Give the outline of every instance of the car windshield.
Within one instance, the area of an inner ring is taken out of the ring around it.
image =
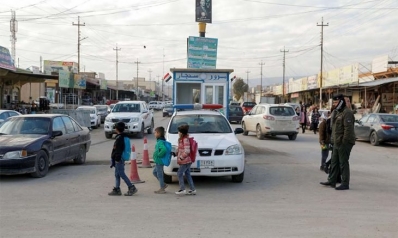
[[[282,106],[276,106],[274,107],[270,107],[270,114],[276,116],[292,116],[296,115],[296,114],[292,107]]]
[[[189,125],[189,133],[193,133],[197,134],[202,133],[232,133],[232,130],[227,120],[221,115],[196,115],[176,115],[170,123],[169,130],[168,132],[172,134],[178,134],[178,128],[180,125],[187,124]]]
[[[84,111],[89,111],[91,115],[92,114],[95,114],[95,109],[87,108],[78,108],[75,110]]]
[[[398,115],[395,115],[392,114],[388,115],[380,115],[381,122],[398,122]]]
[[[11,118],[5,122],[4,123],[0,128],[0,135],[7,135],[28,134],[48,134],[49,132],[50,120],[49,118],[21,117],[17,117],[19,118]]]
[[[106,112],[108,109],[108,107],[106,106],[96,106],[97,110],[100,112]]]
[[[140,104],[126,103],[119,103],[121,104],[116,104],[113,109],[112,112],[140,112]]]
[[[229,107],[230,114],[231,113],[243,113],[243,111],[241,107]]]
[[[251,102],[244,102],[242,106],[245,107],[254,107],[256,104],[257,103]]]

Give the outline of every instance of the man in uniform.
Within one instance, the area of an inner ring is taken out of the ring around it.
[[[328,178],[328,182],[321,182],[320,184],[327,186],[335,187],[336,190],[345,190],[349,189],[350,172],[349,165],[349,157],[352,149],[355,143],[354,122],[355,121],[353,113],[346,105],[345,99],[343,95],[340,95],[333,97],[333,106],[335,106],[335,113],[332,117],[332,126],[333,150],[331,162],[331,171]],[[340,186],[336,187],[337,178],[339,173],[339,168],[342,176],[342,181]]]

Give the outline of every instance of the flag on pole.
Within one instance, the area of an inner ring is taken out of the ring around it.
[[[165,80],[163,81],[168,82],[172,77],[169,72],[168,74],[167,72],[166,76],[165,74],[162,80]]]

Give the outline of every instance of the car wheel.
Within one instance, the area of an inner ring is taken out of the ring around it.
[[[141,130],[137,135],[138,138],[143,138],[144,136],[144,124],[141,125]]]
[[[154,126],[154,122],[152,119],[151,124],[151,125],[149,129],[147,129],[147,133],[149,134],[152,134],[153,132]]]
[[[293,134],[295,135],[288,135],[289,140],[296,140],[297,136],[297,134]]]
[[[256,128],[256,135],[259,140],[260,140],[264,139],[264,135],[263,135],[261,130],[261,126],[258,124]]]
[[[380,143],[378,139],[378,137],[375,131],[373,131],[370,136],[370,141],[371,145],[376,146],[378,146]]]
[[[164,174],[164,182],[168,184],[171,184],[172,182],[172,176]]]
[[[112,139],[113,134],[109,133],[105,133],[105,137],[108,139]]]
[[[242,174],[236,175],[232,175],[232,182],[237,183],[241,183],[243,181],[244,177],[244,172],[240,173]]]
[[[77,158],[74,159],[74,163],[79,164],[84,164],[86,160],[86,147],[83,145],[81,145],[79,149],[79,155],[78,153]]]
[[[163,113],[163,117],[166,117],[166,114]]]
[[[42,150],[41,150],[37,153],[36,157],[35,168],[36,171],[32,173],[31,174],[32,177],[39,178],[46,176],[47,173],[49,168],[49,163],[48,156],[46,152]]]
[[[249,132],[246,130],[246,127],[244,121],[242,125],[243,131],[244,129],[243,135],[247,136]]]

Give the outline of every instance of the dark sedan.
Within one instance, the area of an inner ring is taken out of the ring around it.
[[[229,106],[229,112],[228,119],[230,122],[234,121],[240,124],[244,115],[243,109],[239,106]]]
[[[38,114],[34,115],[25,115],[9,118],[0,128],[0,175],[24,174],[28,173],[35,177],[45,177],[50,166],[66,161],[71,160],[78,164],[84,164],[86,160],[86,154],[89,150],[91,143],[89,130],[80,126],[76,121],[67,115],[51,114]]]
[[[356,121],[354,129],[357,139],[370,141],[371,144],[375,146],[379,145],[380,142],[398,142],[398,115],[393,114],[377,113],[371,113],[363,117],[358,121]]]

